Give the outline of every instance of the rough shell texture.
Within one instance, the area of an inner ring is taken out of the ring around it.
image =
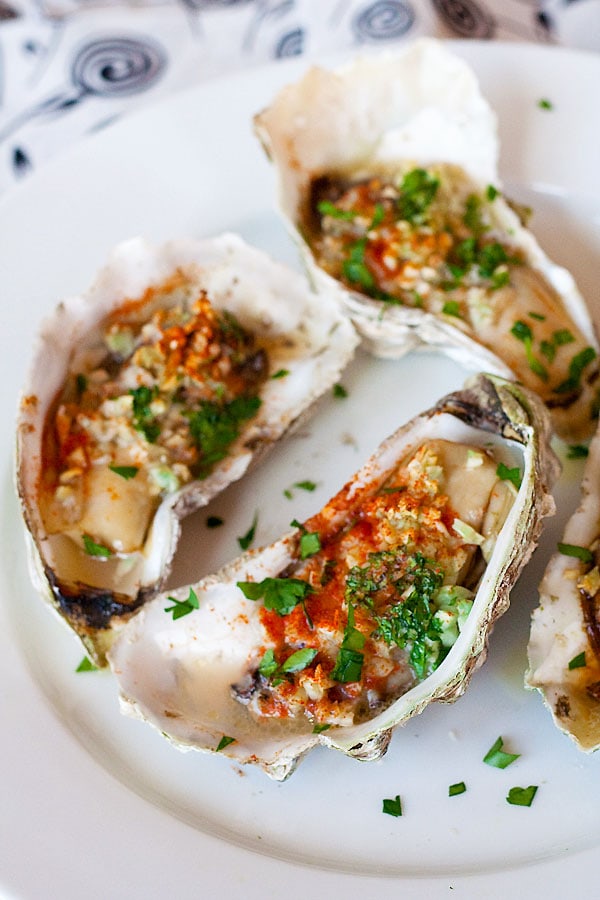
[[[346,508],[336,501],[368,483],[377,489],[406,455],[431,436],[483,446],[495,445],[500,456],[523,471],[522,483],[480,582],[471,612],[455,646],[437,670],[370,721],[349,727],[335,727],[316,736],[306,723],[299,728],[288,723],[257,723],[231,695],[230,686],[238,682],[262,644],[258,604],[246,599],[235,582],[276,577],[299,558],[298,531],[263,549],[249,552],[194,587],[199,600],[199,609],[173,622],[165,614],[165,596],[156,597],[123,629],[108,658],[120,688],[122,712],[148,721],[181,749],[215,751],[223,734],[236,739],[220,752],[240,762],[258,764],[274,779],[287,778],[305,752],[320,743],[360,759],[378,759],[386,750],[393,728],[420,711],[433,700],[452,701],[464,691],[472,673],[485,659],[490,631],[497,618],[508,609],[510,590],[537,543],[542,518],[555,510],[549,490],[558,472],[558,463],[549,446],[549,422],[544,406],[533,394],[500,378],[480,375],[468,381],[464,389],[448,396],[390,436],[331,502],[331,510]],[[188,597],[188,587],[174,593],[180,601]]]
[[[395,54],[362,57],[334,71],[313,67],[299,82],[285,87],[267,108],[255,117],[255,130],[276,170],[280,209],[299,247],[311,277],[319,289],[333,289],[331,276],[318,266],[304,237],[303,221],[311,182],[320,176],[335,173],[347,178],[395,172],[402,165],[454,164],[471,178],[476,191],[483,194],[488,185],[500,186],[497,165],[499,151],[495,115],[481,94],[475,75],[466,64],[435,40],[422,39]],[[513,377],[506,362],[447,317],[415,307],[384,303],[335,284],[368,349],[382,357],[398,357],[415,348],[435,347],[471,369]],[[493,203],[493,231],[507,235],[529,265],[541,273],[559,294],[569,315],[595,349],[599,345],[585,304],[569,272],[552,262],[501,195]]]
[[[138,238],[119,244],[89,290],[63,302],[42,326],[20,406],[17,436],[17,484],[26,526],[32,577],[38,590],[80,635],[89,653],[101,664],[115,628],[160,587],[168,573],[180,532],[180,519],[200,507],[246,472],[276,440],[297,423],[319,396],[334,384],[353,353],[358,340],[350,323],[341,314],[335,298],[314,295],[303,278],[229,233],[206,241],[182,240],[155,247]],[[271,373],[283,367],[290,373],[283,379],[267,379],[261,390],[262,405],[257,415],[246,423],[225,457],[203,481],[192,481],[174,493],[166,495],[156,513],[140,559],[125,574],[119,568],[107,583],[90,585],[75,579],[61,577],[61,562],[52,539],[46,532],[37,500],[43,464],[41,440],[46,416],[77,356],[83,352],[90,335],[107,314],[129,300],[142,297],[149,286],[163,284],[178,269],[206,291],[214,306],[232,312],[244,327],[269,340]]]
[[[583,607],[577,581],[587,567],[576,558],[557,552],[550,559],[540,586],[540,604],[533,614],[528,648],[529,668],[526,677],[526,685],[539,690],[559,729],[569,735],[582,750],[591,751],[600,748],[600,701],[596,695],[600,677],[600,663]],[[598,513],[598,485],[600,481],[600,430],[592,441],[584,472],[580,505],[567,524],[561,542],[588,549],[597,541],[600,533]],[[581,655],[585,653],[585,665],[569,668],[569,663]]]

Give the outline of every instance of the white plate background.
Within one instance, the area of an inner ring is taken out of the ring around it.
[[[77,643],[34,594],[28,576],[20,521],[12,484],[13,420],[36,325],[61,297],[85,288],[116,242],[139,233],[153,240],[231,230],[295,266],[296,254],[274,210],[274,177],[251,131],[250,119],[282,84],[297,77],[306,64],[293,62],[220,81],[184,93],[96,135],[39,172],[0,202],[0,285],[2,308],[2,418],[3,486],[0,579],[0,892],[14,898],[218,898],[256,900],[313,896],[365,900],[375,896],[493,898],[507,895],[553,898],[597,890],[597,855],[600,842],[600,758],[583,755],[554,728],[539,696],[522,688],[530,613],[537,601],[537,584],[567,516],[577,502],[582,463],[567,461],[556,494],[560,514],[548,523],[540,547],[512,595],[512,607],[494,631],[488,663],[476,674],[467,695],[452,706],[434,706],[395,734],[388,755],[379,763],[363,764],[323,749],[311,753],[288,782],[276,785],[256,770],[238,768],[222,757],[178,753],[146,726],[118,715],[115,685],[109,673],[74,674],[82,655]],[[599,319],[600,223],[600,129],[597,116],[600,57],[552,48],[472,42],[454,45],[473,65],[500,120],[501,172],[511,196],[536,208],[532,226],[549,255],[571,269]],[[301,432],[284,441],[261,469],[217,499],[208,511],[225,517],[226,527],[208,532],[203,511],[187,522],[171,583],[195,580],[237,553],[237,542],[258,510],[257,544],[273,540],[295,518],[309,515],[341,485],[385,435],[464,381],[467,371],[439,356],[419,353],[395,362],[376,361],[361,354],[342,379],[350,394],[346,401],[325,397]],[[481,758],[499,735],[521,758],[504,772],[484,765]],[[512,807],[504,800],[510,786],[540,785],[532,808]],[[381,814],[382,798],[401,794],[405,815],[397,819]],[[302,478],[318,481],[318,490],[285,499],[283,490]],[[449,799],[447,786],[464,779],[467,793]],[[541,97],[553,101],[552,112],[537,107]]]

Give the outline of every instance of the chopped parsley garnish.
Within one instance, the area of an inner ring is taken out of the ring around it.
[[[570,660],[568,664],[568,669],[573,670],[579,668],[586,667],[586,656],[585,651],[583,651],[577,655]]]
[[[219,404],[213,401],[204,401],[197,410],[188,413],[190,433],[200,452],[198,478],[207,477],[214,465],[225,457],[232,442],[239,436],[241,423],[253,417],[261,406],[260,397],[242,395],[225,404]]]
[[[218,744],[216,748],[216,752],[219,752],[231,744],[236,742],[235,738],[229,736],[223,735]]]
[[[359,682],[361,677],[364,655],[362,651],[367,637],[354,627],[354,607],[349,603],[348,610],[348,617],[343,639],[334,668],[331,674],[332,679],[342,683]]]
[[[255,537],[255,534],[258,521],[258,513],[255,513],[252,523],[248,531],[242,536],[237,538],[239,546],[243,550],[248,549],[252,543]]]
[[[497,467],[496,474],[498,478],[509,481],[514,485],[517,490],[520,488],[522,479],[521,470],[517,467],[508,467],[502,462],[500,462]]]
[[[308,582],[294,578],[272,578],[268,577],[260,582],[237,582],[237,586],[241,589],[247,599],[256,601],[262,598],[266,609],[273,610],[280,616],[287,615],[310,594],[315,592]]]
[[[364,237],[351,246],[348,258],[344,260],[342,268],[344,276],[350,283],[358,285],[368,292],[376,288],[375,280],[365,261],[365,252],[368,238]]]
[[[284,368],[280,368],[282,369],[277,370],[271,377],[272,380],[279,379],[283,378],[289,375],[289,370]]]
[[[574,445],[569,445],[566,455],[567,459],[576,459],[587,458],[589,454],[589,449],[586,445],[580,444]]]
[[[572,358],[569,367],[569,377],[555,388],[555,393],[567,393],[579,389],[582,373],[586,366],[596,358],[596,351],[591,347],[586,347]]]
[[[327,215],[340,220],[350,221],[356,217],[356,212],[351,210],[345,210],[341,209],[331,202],[326,200],[318,202],[317,208],[321,215]]]
[[[567,556],[576,558],[586,564],[593,562],[593,553],[587,548],[572,544],[559,542],[557,546],[560,553]]]
[[[511,329],[511,334],[516,338],[521,341],[524,345],[529,368],[544,381],[548,380],[548,372],[541,362],[536,358],[533,352],[533,334],[529,325],[521,320],[516,321]]]
[[[438,191],[440,180],[422,168],[414,168],[404,176],[400,185],[400,195],[397,201],[397,208],[399,217],[415,225],[424,224],[427,218],[427,212]]]
[[[442,313],[452,316],[461,318],[461,310],[460,305],[458,301],[448,301],[443,304]]]
[[[546,320],[546,316],[538,313],[536,312],[531,311],[527,314],[532,318],[538,321],[544,321]]]
[[[140,431],[149,443],[155,443],[160,434],[160,425],[154,416],[151,409],[151,404],[158,394],[158,386],[151,387],[143,386],[130,390],[129,393],[133,398],[133,424],[136,430]]]
[[[546,98],[541,98],[538,102],[538,107],[543,110],[549,111],[554,109],[553,102]]]
[[[126,480],[134,478],[137,474],[140,469],[136,466],[127,466],[109,465],[109,469]]]
[[[190,586],[188,597],[184,600],[180,600],[172,596],[168,596],[166,600],[173,603],[173,607],[165,607],[163,612],[171,613],[174,621],[189,614],[195,609],[199,609],[199,600],[194,590]]]
[[[463,216],[463,222],[470,231],[477,237],[481,236],[487,229],[483,222],[481,215],[481,198],[476,194],[472,194],[467,197],[465,208],[465,212]]]
[[[321,547],[320,537],[318,532],[308,532],[304,526],[298,520],[294,519],[290,524],[294,527],[300,529],[302,533],[299,541],[300,557],[302,560],[306,559],[320,551]]]
[[[88,555],[96,557],[105,558],[112,556],[112,550],[105,546],[94,541],[90,535],[84,533],[82,536],[83,543],[85,551]]]
[[[286,676],[294,674],[303,670],[309,666],[316,656],[318,651],[313,648],[303,648],[291,654],[282,664],[278,664],[275,659],[274,650],[270,649],[266,651],[259,665],[258,670],[261,675],[270,680],[274,687],[286,680]]]
[[[313,728],[313,734],[319,734],[329,729],[332,726],[328,723],[316,723]]]
[[[487,200],[491,202],[496,199],[499,193],[498,189],[493,185],[489,184],[486,189],[486,196]]]
[[[288,499],[292,499],[293,495],[293,488],[295,488],[309,492],[313,492],[317,487],[317,483],[309,480],[303,480],[305,481],[295,482],[290,489],[289,487],[283,491],[284,496]]]
[[[335,399],[344,399],[348,397],[348,392],[345,387],[341,384],[338,383],[333,386],[332,392]]]
[[[223,525],[225,521],[221,517],[212,515],[207,517],[206,522],[206,526],[211,529],[219,527]]]
[[[459,782],[449,786],[448,793],[449,797],[455,796],[464,793],[466,790],[466,786],[464,781]]]
[[[508,753],[502,750],[503,744],[503,739],[500,736],[483,758],[484,763],[497,768],[503,769],[507,767],[519,758],[520,754],[514,754]]]
[[[402,808],[400,796],[396,794],[396,797],[391,799],[383,799],[382,810],[383,813],[396,817],[402,817]]]
[[[75,670],[77,673],[84,672],[98,671],[98,667],[85,655]]]
[[[525,788],[519,787],[514,787],[510,789],[506,799],[509,804],[530,807],[539,787],[532,785]]]
[[[544,340],[541,342],[540,347],[542,353],[549,362],[553,362],[556,355],[556,352],[558,347],[575,341],[575,338],[571,332],[567,329],[554,331],[550,341]]]

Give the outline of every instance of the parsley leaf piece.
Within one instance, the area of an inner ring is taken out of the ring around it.
[[[308,582],[294,578],[274,578],[268,577],[260,582],[236,582],[248,600],[256,601],[262,598],[266,609],[273,610],[280,616],[288,615],[302,600],[315,591]]]
[[[437,193],[440,184],[440,180],[423,168],[415,168],[405,174],[400,185],[400,194],[397,201],[397,206],[399,217],[413,224],[423,224],[427,218],[427,212]]]
[[[511,328],[511,333],[514,337],[523,342],[529,341],[530,343],[533,339],[533,334],[530,326],[521,320],[517,320]]]
[[[109,548],[101,544],[95,542],[91,536],[85,533],[82,536],[83,543],[85,551],[88,555],[101,558],[106,558],[111,556],[113,551]]]
[[[219,752],[231,744],[236,742],[235,738],[229,736],[223,735],[218,744],[216,748],[216,752]]]
[[[281,368],[271,375],[271,380],[279,379],[283,378],[289,375],[289,370],[284,368]]]
[[[256,512],[253,519],[252,523],[248,531],[242,536],[237,538],[239,546],[243,551],[249,548],[255,538],[255,534],[258,521],[258,513]]]
[[[242,395],[223,405],[213,401],[203,401],[198,409],[187,413],[189,421],[190,434],[200,452],[198,477],[205,478],[210,472],[213,466],[225,457],[231,444],[239,436],[241,423],[255,416],[261,405],[261,399],[254,395]]]
[[[293,483],[293,487],[310,492],[314,491],[317,487],[317,483],[309,480],[302,481]]]
[[[383,813],[396,817],[402,817],[402,808],[400,796],[398,795],[394,798],[383,799],[382,810]]]
[[[449,786],[448,793],[449,797],[456,796],[465,792],[466,790],[466,786],[464,781],[459,782]]]
[[[593,561],[593,553],[587,548],[572,544],[559,542],[557,546],[560,553],[567,556],[577,558],[587,565]]]
[[[548,111],[554,109],[553,102],[546,98],[542,98],[538,100],[538,108]]]
[[[502,750],[503,744],[503,740],[500,736],[483,758],[483,762],[493,767],[504,769],[515,761],[521,754],[511,754]]]
[[[141,432],[149,443],[155,443],[160,434],[160,425],[152,413],[151,408],[151,404],[158,394],[158,386],[151,387],[143,386],[129,390],[129,394],[133,397],[132,412],[133,410],[133,424],[135,429]]]
[[[532,785],[525,788],[519,787],[514,787],[510,789],[506,799],[509,804],[530,807],[539,787]]]
[[[361,651],[366,641],[366,636],[354,627],[354,610],[351,603],[348,608],[348,618],[341,647],[338,654],[334,668],[330,675],[332,679],[341,683],[358,682],[361,678],[364,655]]]
[[[300,539],[300,558],[303,560],[312,556],[319,552],[321,548],[320,535],[316,532],[304,532]]]
[[[589,449],[586,445],[580,444],[574,445],[569,445],[566,455],[567,459],[576,459],[587,458],[589,454]]]
[[[126,480],[134,478],[139,471],[139,467],[135,466],[127,466],[109,465],[109,469]]]
[[[491,202],[498,196],[499,192],[497,188],[493,184],[489,184],[486,189],[486,196],[487,200]]]
[[[341,384],[338,383],[333,386],[332,392],[335,399],[344,399],[348,397],[348,392],[345,387]]]
[[[85,655],[77,667],[75,671],[78,673],[83,672],[87,672],[98,671],[98,667]]]
[[[303,648],[290,655],[280,666],[280,672],[287,674],[293,674],[306,669],[314,659],[318,651],[314,648]]]
[[[313,734],[319,734],[331,728],[331,723],[316,723],[313,728]]]
[[[375,280],[365,261],[365,254],[367,238],[362,238],[351,246],[348,258],[344,261],[342,266],[343,274],[350,283],[358,285],[367,291],[373,290],[376,286]]]
[[[511,333],[514,337],[523,342],[528,363],[530,369],[544,381],[548,380],[548,372],[539,360],[535,356],[533,352],[533,334],[529,325],[521,320],[517,320],[511,328]]]
[[[483,222],[481,215],[481,198],[476,194],[472,194],[467,197],[463,218],[463,222],[470,231],[477,237],[481,236],[487,229]]]
[[[522,477],[519,467],[507,467],[504,463],[500,462],[497,467],[496,474],[499,479],[510,481],[518,491],[521,485]]]
[[[263,656],[258,667],[258,670],[261,675],[268,679],[277,671],[278,665],[275,659],[274,650],[270,647]]]
[[[531,311],[527,314],[532,318],[538,321],[544,321],[546,320],[546,316],[538,313],[536,312]]]
[[[355,211],[341,209],[330,201],[324,200],[317,204],[317,209],[322,216],[327,215],[337,219],[349,221],[355,218],[357,214]]]
[[[569,377],[565,380],[554,389],[555,393],[567,393],[578,389],[584,368],[596,358],[596,351],[591,347],[586,347],[572,358],[569,367]]]
[[[448,301],[443,304],[442,313],[451,316],[455,317],[462,318],[461,312],[460,305],[457,301]]]
[[[212,515],[207,517],[206,522],[206,526],[211,529],[219,527],[223,525],[225,521],[221,517]]]
[[[183,600],[179,600],[172,596],[168,596],[166,600],[173,603],[173,607],[165,607],[164,612],[172,614],[173,621],[174,621],[190,613],[195,609],[199,609],[199,601],[194,589],[190,587],[187,599]]]
[[[581,652],[570,660],[568,664],[568,669],[573,670],[578,668],[587,667],[585,650]]]

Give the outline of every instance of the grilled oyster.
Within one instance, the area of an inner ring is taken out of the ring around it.
[[[18,426],[18,487],[30,545],[33,576],[37,587],[76,631],[95,660],[102,665],[115,628],[160,587],[168,572],[180,532],[179,519],[203,505],[246,471],[336,380],[358,342],[351,324],[341,314],[335,298],[315,297],[301,276],[277,264],[233,235],[227,234],[210,241],[174,241],[156,249],[138,238],[118,246],[90,291],[61,303],[42,330],[21,404]]]
[[[569,272],[551,262],[501,193],[497,169],[498,146],[494,116],[467,65],[433,40],[422,40],[395,55],[362,58],[333,72],[313,67],[300,82],[283,89],[270,106],[255,118],[256,132],[277,170],[281,209],[297,238],[316,286],[330,287],[333,279],[343,291],[347,309],[372,351],[382,356],[399,356],[416,346],[432,345],[472,368],[516,378],[539,393],[552,410],[556,431],[568,441],[592,436],[598,403],[598,343],[585,305]]]
[[[598,515],[598,485],[600,481],[600,430],[591,443],[585,467],[580,505],[567,523],[563,538],[547,566],[540,588],[540,604],[533,614],[528,648],[529,668],[526,677],[527,686],[538,689],[551,712],[557,727],[570,736],[582,750],[591,751],[600,748],[600,525]]]
[[[508,607],[510,590],[537,542],[542,518],[555,510],[549,490],[559,467],[550,447],[548,413],[535,394],[497,377],[480,375],[393,434],[321,511],[270,546],[248,553],[198,584],[152,600],[127,624],[110,650],[109,661],[120,687],[122,712],[147,720],[181,749],[216,750],[240,762],[258,764],[275,780],[288,777],[304,753],[320,743],[361,759],[377,759],[385,752],[393,729],[434,700],[451,701],[464,692],[472,672],[483,662],[492,625]]]

